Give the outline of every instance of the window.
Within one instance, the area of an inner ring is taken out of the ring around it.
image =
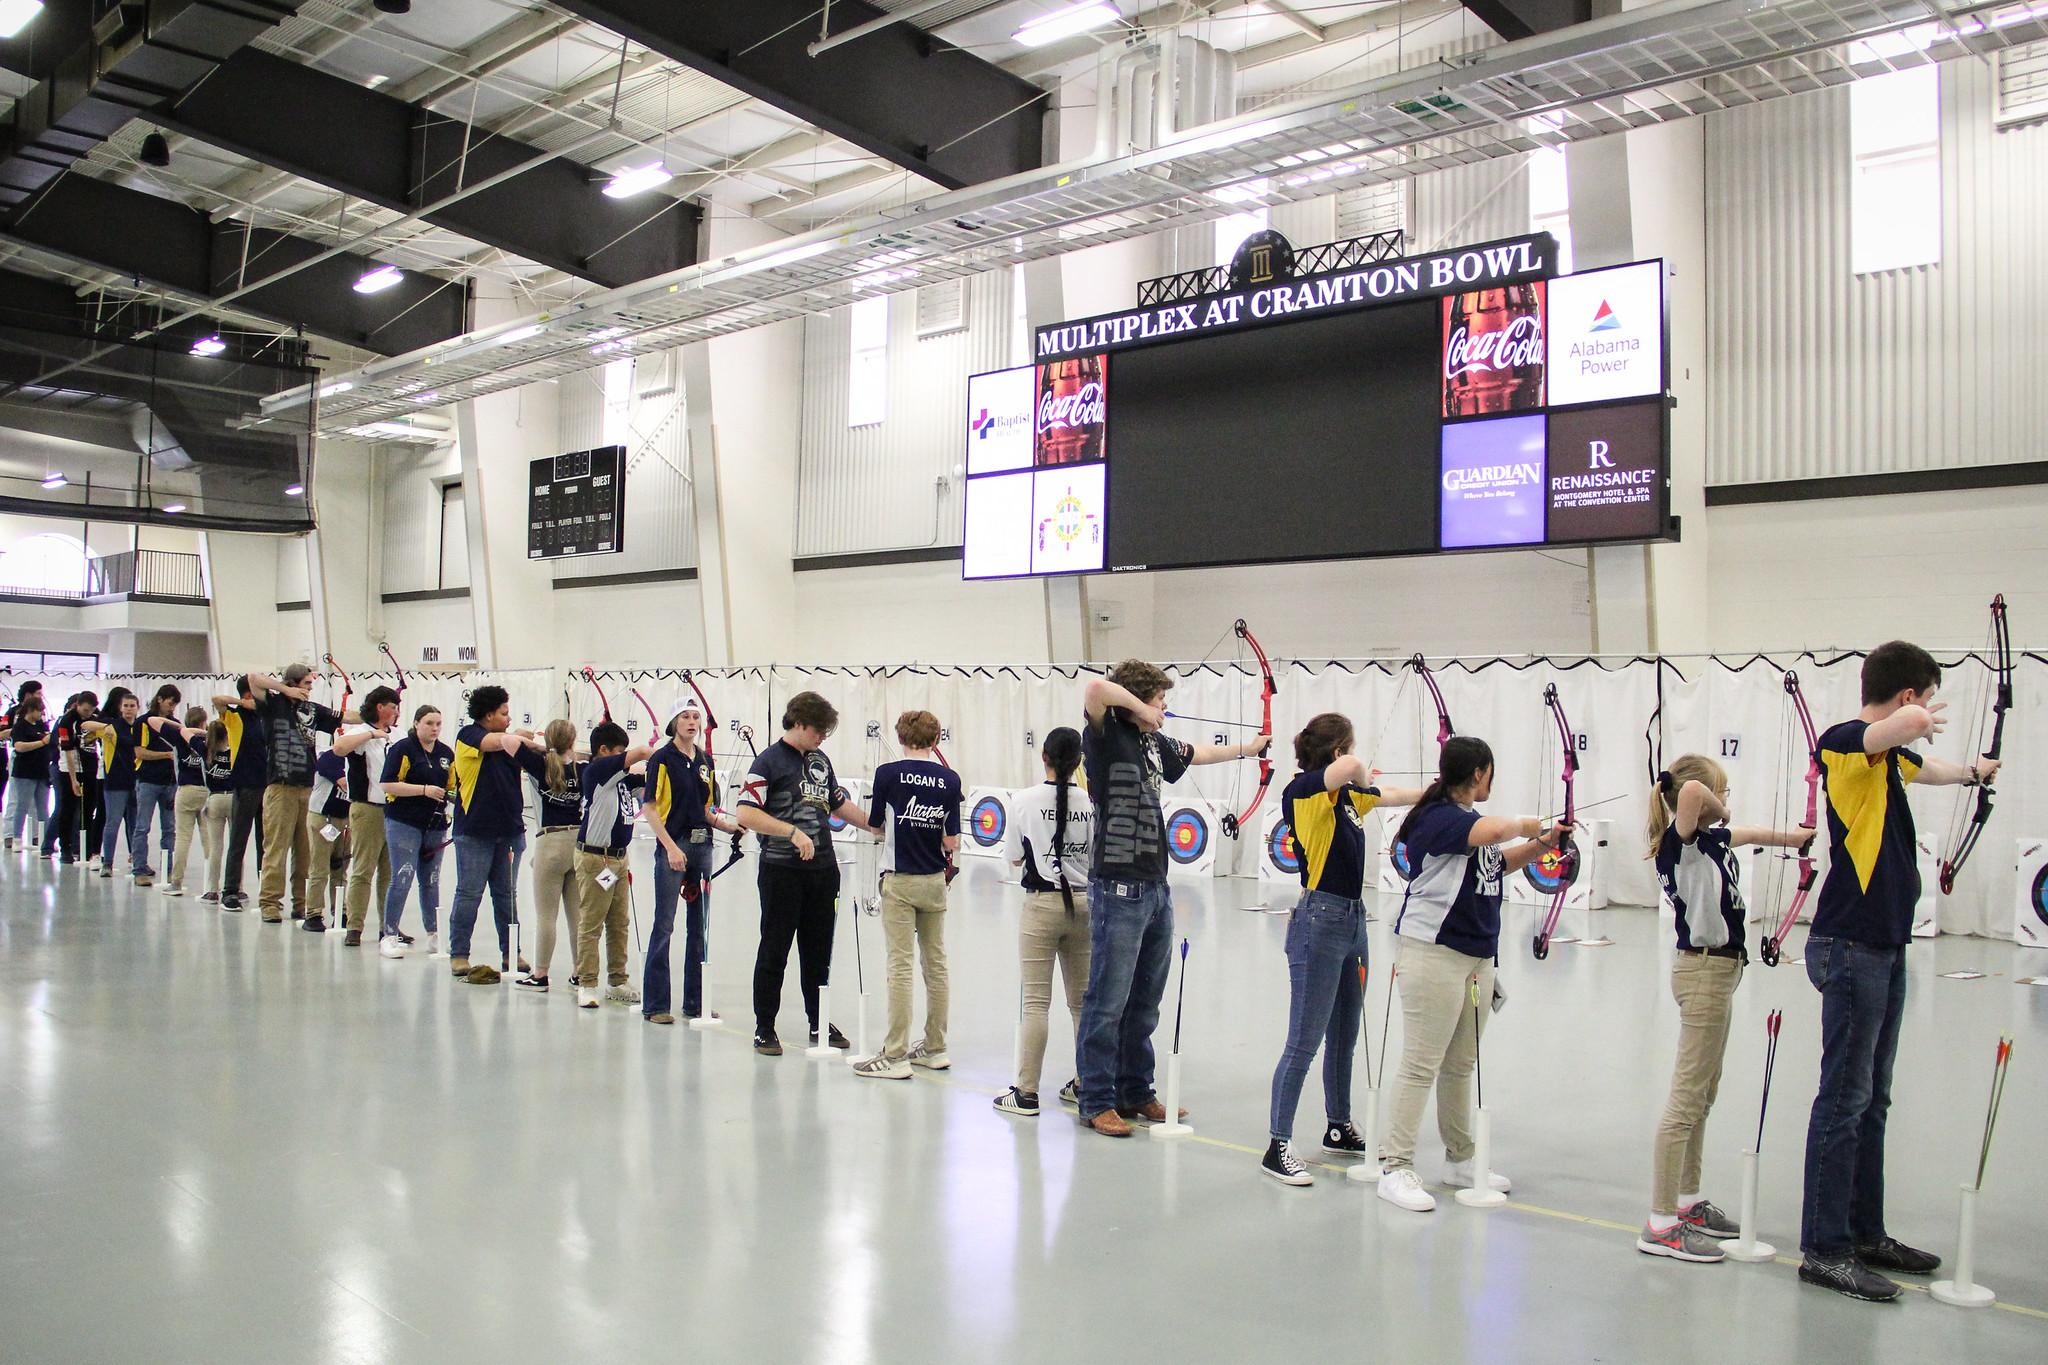
[[[1215,223],[1217,264],[1221,266],[1230,265],[1238,249],[1247,238],[1269,227],[1269,209],[1261,203],[1219,219]],[[1251,202],[1261,198],[1268,192],[1268,181],[1256,180],[1217,192],[1214,197],[1228,201]]]
[[[27,536],[0,555],[0,590],[34,594],[82,597],[87,590],[90,555],[85,545],[76,538],[56,532],[46,532]]]
[[[440,526],[441,534],[437,586],[444,589],[467,588],[470,583],[466,536],[466,516],[462,484],[459,480],[442,485]]]
[[[1997,59],[1997,100],[1995,122],[2001,129],[2048,120],[2048,39],[2000,49]]]
[[[848,397],[848,423],[850,427],[875,425],[884,421],[887,411],[889,296],[883,295],[856,301],[849,310],[851,340]]]
[[[25,650],[0,650],[0,669],[14,676],[0,684],[0,691],[11,697],[17,692],[20,684],[33,678],[40,680],[45,675],[96,675],[99,670],[100,656],[95,653]],[[50,698],[46,695],[46,705],[50,704]]]
[[[1849,87],[1852,162],[1851,175],[1851,268],[1859,274],[1937,264],[1941,247],[1941,183],[1939,153],[1939,92],[1937,67],[1929,65],[1854,82]]]
[[[1531,232],[1550,232],[1558,243],[1558,272],[1569,274],[1573,268],[1573,252],[1570,221],[1570,201],[1565,150],[1560,147],[1543,149],[1530,154],[1528,165]]]

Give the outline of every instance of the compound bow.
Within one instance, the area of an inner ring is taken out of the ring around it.
[[[346,714],[352,694],[352,680],[346,670],[340,666],[331,653],[325,653],[322,658],[326,666],[342,677],[343,689],[340,705],[336,708],[338,714]]]
[[[2013,698],[2013,663],[2004,597],[2000,593],[1991,601],[1991,664],[1993,672],[1992,717],[1989,741],[1981,751],[1981,758],[1996,761],[2001,757],[2003,725]],[[1939,870],[1939,885],[1942,895],[1952,895],[1957,877],[1976,846],[1991,813],[1994,790],[1980,780],[1976,786],[1975,807],[1965,824],[1962,805],[1959,801],[1951,823],[1946,851]]]
[[[1551,905],[1542,928],[1534,937],[1532,947],[1535,959],[1547,959],[1551,940],[1565,901],[1579,871],[1580,856],[1574,835],[1568,831],[1554,848],[1538,856],[1537,865],[1555,887]],[[1577,736],[1566,715],[1555,684],[1548,684],[1544,693],[1544,702],[1556,726],[1563,751],[1561,776],[1564,798],[1560,821],[1568,827],[1576,824],[1575,782],[1578,769],[1577,754]]]
[[[403,669],[387,642],[380,640],[378,649],[392,665],[397,683],[397,691],[401,699],[407,685]]]
[[[1787,670],[1782,685],[1792,705],[1808,755],[1808,765],[1805,777],[1806,794],[1802,828],[1817,828],[1822,771],[1819,757],[1817,733],[1796,672]],[[1810,839],[1798,852],[1798,881],[1786,911],[1775,929],[1760,945],[1760,957],[1767,966],[1776,966],[1781,958],[1782,945],[1810,894],[1816,878]]]
[[[597,692],[601,706],[601,713],[600,723],[608,723],[613,719],[608,700],[601,685],[597,680],[594,669],[587,664],[582,670],[583,677],[593,688]]]
[[[707,764],[715,776],[717,769],[714,738],[718,725],[710,701],[690,670],[684,669],[681,676],[698,700],[704,714],[704,747]],[[727,859],[706,881],[713,880],[738,862],[743,855],[742,831],[735,830],[732,835],[731,847]],[[741,725],[737,729],[751,751],[758,757],[758,752],[754,747],[751,728]]]
[[[1443,748],[1455,734],[1454,725],[1439,686],[1423,655],[1418,652],[1409,659],[1407,667],[1413,670],[1428,692],[1436,713],[1438,724],[1436,739],[1440,755]],[[1395,836],[1390,847],[1389,854],[1395,868],[1405,879],[1412,875],[1405,843]],[[1375,738],[1375,761],[1379,741]],[[1397,688],[1395,701],[1399,702],[1399,692]],[[1431,773],[1416,775],[1435,776]]]

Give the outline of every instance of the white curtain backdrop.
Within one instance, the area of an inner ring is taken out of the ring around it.
[[[1659,715],[1664,762],[1693,751],[1716,757],[1729,773],[1735,822],[1790,827],[1803,815],[1806,758],[1783,684],[1785,670],[1797,670],[1818,731],[1858,710],[1858,654],[1430,660],[1457,732],[1486,739],[1496,752],[1496,779],[1489,812],[1551,816],[1562,810],[1559,739],[1541,698],[1551,682],[1583,740],[1576,798],[1588,817],[1613,821],[1607,892],[1615,904],[1651,905],[1658,899],[1651,868],[1641,855],[1650,781],[1652,716]],[[1081,687],[1101,666],[818,668],[780,665],[695,671],[721,727],[713,748],[726,775],[745,748],[735,727],[750,726],[757,746],[777,738],[782,704],[799,691],[816,690],[838,707],[841,725],[826,747],[842,776],[864,778],[895,752],[894,718],[905,709],[931,709],[945,728],[940,745],[969,786],[1020,788],[1041,779],[1038,749],[1050,728],[1081,724]],[[1359,748],[1393,785],[1422,785],[1435,764],[1436,717],[1407,660],[1275,660],[1273,803],[1294,768],[1291,737],[1310,716],[1327,709],[1352,718]],[[1994,815],[1953,896],[1940,899],[1937,916],[1943,932],[2013,937],[2019,843],[2048,833],[2048,755],[2037,753],[2048,696],[2048,658],[2019,655]],[[586,731],[602,714],[597,691],[576,668],[408,675],[407,708],[429,700],[457,720],[470,690],[490,682],[508,688],[515,724],[534,728],[565,712]],[[1194,741],[1233,743],[1255,731],[1260,717],[1257,665],[1226,650],[1215,659],[1165,666],[1176,679],[1168,709],[1196,720],[1169,722],[1171,732]],[[1990,664],[1974,654],[1941,657],[1950,725],[1928,752],[1962,762],[1981,744],[1989,710]],[[639,740],[653,728],[631,691],[637,688],[664,721],[689,689],[680,669],[597,673],[615,717]],[[76,690],[124,684],[146,697],[163,681],[176,682],[195,703],[232,686],[227,676],[45,677],[53,705]],[[1195,769],[1180,791],[1241,813],[1256,786],[1256,763]],[[1974,794],[1929,788],[1910,795],[1922,839],[1943,852]],[[1782,874],[1748,887],[1753,906],[1766,913],[1791,893],[1791,864],[1775,859]],[[1259,820],[1234,844],[1218,851],[1225,872],[1254,874]],[[357,698],[390,674],[354,674]]]

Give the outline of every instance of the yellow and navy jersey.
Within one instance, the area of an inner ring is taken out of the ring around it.
[[[388,744],[382,770],[378,778],[380,792],[385,784],[415,784],[427,786],[446,786],[455,753],[445,744],[437,742],[430,749],[423,745],[415,733],[410,732]],[[384,793],[384,811],[386,816],[419,829],[436,828],[442,820],[445,803],[443,796],[394,796]]]
[[[519,836],[525,832],[522,774],[527,772],[544,781],[546,764],[542,755],[524,746],[515,753],[483,748],[489,732],[474,722],[458,729],[454,751],[452,791],[455,797],[453,828],[454,835],[495,838]]]
[[[140,760],[137,755],[137,747],[143,727],[141,720],[128,721],[115,716],[102,718],[101,724],[105,727],[94,731],[89,739],[99,747],[105,788],[112,790],[133,789]]]
[[[1881,946],[1903,946],[1910,941],[1913,916],[1921,891],[1915,827],[1904,788],[1918,777],[1925,761],[1912,750],[1897,748],[1871,755],[1863,750],[1868,721],[1854,720],[1832,726],[1819,737],[1818,754],[1823,775],[1830,854],[1829,871],[1819,890],[1811,933]]]
[[[716,783],[710,761],[701,748],[686,756],[672,740],[658,748],[648,761],[644,803],[652,808],[671,838],[684,843],[692,830],[709,828],[709,810],[716,802]]]
[[[227,735],[226,751],[231,769],[230,786],[234,788],[261,788],[267,785],[268,771],[264,726],[255,708],[247,705],[238,705],[226,709],[220,716]]]
[[[1364,819],[1380,801],[1379,791],[1347,785],[1335,791],[1327,790],[1324,767],[1299,772],[1282,793],[1282,804],[1295,841],[1303,887],[1348,899],[1360,899],[1364,873]]]

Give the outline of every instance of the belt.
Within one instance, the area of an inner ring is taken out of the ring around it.
[[[1745,948],[1739,945],[1724,945],[1719,947],[1707,948],[1688,948],[1679,950],[1682,954],[1698,956],[1737,959],[1747,962],[1748,956]]]
[[[576,846],[578,851],[607,859],[619,859],[625,856],[625,849],[614,850],[606,846],[597,846],[578,842]]]

